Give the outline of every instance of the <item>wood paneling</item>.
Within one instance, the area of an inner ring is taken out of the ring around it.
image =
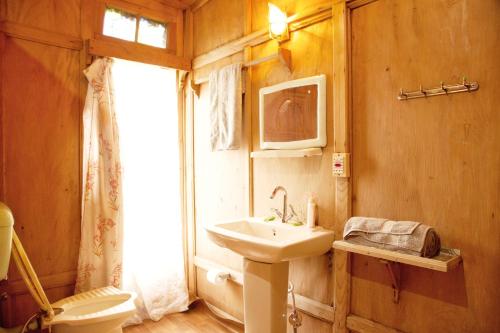
[[[338,153],[351,153],[350,140],[349,91],[350,75],[348,63],[350,51],[348,20],[348,9],[344,1],[337,1],[332,8],[334,25],[333,37],[334,41],[333,54],[333,101],[334,151]],[[333,332],[342,333],[347,332],[346,325],[346,318],[350,310],[350,254],[342,251],[334,251],[334,263],[333,282],[335,311]],[[334,224],[335,239],[341,239],[345,221],[351,216],[351,178],[337,177],[335,181]]]
[[[22,24],[36,28],[40,28],[44,30],[56,32],[67,35],[76,36],[80,36],[80,0],[67,0],[63,1],[57,0],[40,0],[36,1],[28,0],[2,0],[1,6],[3,19]]]
[[[314,192],[318,195],[319,217],[320,225],[329,228],[333,227],[334,182],[330,168],[333,147],[332,108],[333,103],[331,93],[327,98],[327,125],[328,144],[322,156],[292,159],[249,159],[249,153],[259,148],[258,125],[258,93],[260,88],[288,80],[321,74],[327,74],[327,89],[332,90],[332,20],[324,20],[301,30],[292,32],[290,41],[281,45],[292,52],[293,73],[278,62],[267,62],[252,67],[246,77],[247,87],[245,98],[243,145],[239,151],[209,152],[208,87],[202,83],[200,98],[196,100],[194,109],[196,221],[197,226],[196,255],[241,272],[241,257],[215,245],[207,237],[202,225],[226,219],[243,217],[254,209],[254,216],[270,215],[270,207],[279,207],[282,203],[268,199],[275,185],[282,185],[287,188],[290,202],[304,214],[307,200],[306,192]],[[212,0],[195,13],[194,34],[195,55],[209,54],[213,49],[239,38],[244,41],[243,33],[250,34],[250,25],[255,32],[256,24],[243,19],[241,8],[235,8],[228,1]],[[333,299],[330,255],[291,262],[290,275],[297,293],[325,304],[332,304]],[[230,282],[222,286],[213,286],[206,281],[205,270],[198,269],[197,284],[198,294],[237,318],[242,319],[243,307],[241,287]],[[248,46],[243,54],[228,50],[228,56],[213,63],[205,62],[195,73],[195,77],[206,77],[211,70],[238,61],[257,59],[276,52],[277,46],[276,41],[270,41],[257,46]],[[304,314],[303,326],[298,330],[306,332],[331,332],[332,324]],[[267,20],[267,2],[253,0],[251,4],[252,10],[252,20]],[[317,3],[309,1],[288,1],[285,5],[301,10]],[[230,24],[234,18],[238,19],[238,23]]]
[[[4,21],[0,23],[0,30],[4,32],[6,35],[17,38],[37,42],[51,46],[56,46],[76,50],[81,50],[83,46],[82,40],[78,37],[67,35],[27,26],[14,22]]]
[[[97,24],[100,20],[98,0],[81,1],[77,0],[43,0],[39,1],[17,0],[0,0],[0,15],[1,29],[5,34],[0,32],[0,89],[1,161],[0,200],[5,201],[13,210],[16,220],[16,229],[45,288],[52,301],[72,294],[80,240],[81,146],[81,118],[87,83],[81,71],[88,65],[87,47],[81,42],[94,37]],[[192,3],[188,0],[128,0],[127,5],[153,16],[170,17],[177,27],[177,32],[172,38],[177,56],[152,54],[138,49],[116,48],[112,50],[101,45],[92,45],[95,53],[104,56],[121,56],[145,62],[159,61],[162,65],[190,69],[190,60],[184,59],[183,16],[182,10]],[[14,268],[10,270],[9,281],[2,283],[0,290],[9,292],[9,299],[2,303],[2,325],[7,326],[21,322],[37,309]]]
[[[332,94],[327,94],[327,131],[328,143],[322,156],[305,158],[254,159],[254,191],[255,216],[266,216],[271,214],[270,207],[279,208],[281,204],[281,199],[270,200],[269,196],[276,185],[283,185],[288,191],[288,202],[292,204],[300,215],[306,213],[307,193],[314,193],[317,198],[320,225],[329,228],[333,227],[334,180],[331,174],[331,156],[333,152],[332,109]],[[290,41],[282,45],[292,51],[293,72],[289,73],[284,66],[276,62],[265,63],[253,68],[253,80],[252,84],[253,100],[252,118],[253,144],[254,149],[259,149],[259,122],[258,97],[260,88],[289,80],[321,74],[327,74],[327,91],[331,91],[332,77],[332,28],[331,21],[327,20],[292,34]],[[332,294],[329,267],[329,256],[323,256],[293,261],[290,268],[290,280],[295,283],[296,292],[326,304],[332,303]],[[260,58],[270,53],[277,47],[273,41],[254,48],[253,53],[254,58]]]
[[[211,0],[206,4],[194,13],[194,56],[198,56],[219,46],[242,36],[244,31],[244,1]]]
[[[79,189],[80,176],[79,157],[80,148],[79,127],[80,121],[79,98],[79,53],[70,50],[7,37],[2,58],[2,87],[3,111],[2,141],[4,149],[4,162],[3,167],[4,179],[2,200],[12,209],[15,217],[15,228],[28,253],[38,275],[51,281],[50,277],[76,269],[80,231],[79,220],[80,216]],[[32,309],[29,295],[18,290],[19,295],[11,296],[12,322],[19,323],[27,313],[25,308]],[[51,292],[53,296],[66,296],[72,293],[71,281],[66,280],[66,284]],[[7,292],[14,292],[17,282],[20,278],[15,268],[11,267]],[[45,287],[52,288],[55,284],[49,283]]]
[[[189,71],[191,67],[191,63],[189,59],[183,57],[168,53],[165,50],[130,42],[126,42],[105,38],[107,39],[91,39],[89,42],[89,53],[93,55],[115,57],[132,61],[179,69]]]
[[[392,302],[390,285],[383,266],[373,259],[357,255],[353,258],[351,310],[354,314],[406,332],[496,332],[500,326],[500,292],[498,288],[500,247],[498,242],[500,231],[500,147],[497,81],[499,76],[500,2],[495,0],[475,1],[446,1],[424,0],[415,2],[380,0],[352,10],[352,17],[353,215],[385,217],[398,220],[418,220],[435,227],[444,245],[461,249],[464,264],[452,272],[443,273],[402,265],[402,291],[399,305]],[[460,94],[401,102],[396,99],[399,89],[438,85],[440,81],[452,83],[461,81],[462,76],[479,82],[480,90],[473,94]]]

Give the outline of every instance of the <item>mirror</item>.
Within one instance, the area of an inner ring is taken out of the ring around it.
[[[259,100],[260,134],[260,143],[261,149],[293,149],[317,147],[324,147],[326,143],[326,75],[320,75],[286,82],[260,89]]]

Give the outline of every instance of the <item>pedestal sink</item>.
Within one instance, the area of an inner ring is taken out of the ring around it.
[[[255,218],[248,218],[218,223],[205,227],[210,239],[220,246],[238,253],[244,257],[243,273],[244,279],[244,311],[245,333],[286,333],[287,296],[289,260],[323,254],[331,248],[334,237],[333,231],[327,230],[320,227],[312,228],[304,226],[293,226],[279,222],[265,222],[261,219]]]

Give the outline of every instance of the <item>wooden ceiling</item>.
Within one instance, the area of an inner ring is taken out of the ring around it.
[[[163,2],[173,7],[178,8],[184,9],[189,8],[192,4],[196,2],[198,0],[163,0]]]

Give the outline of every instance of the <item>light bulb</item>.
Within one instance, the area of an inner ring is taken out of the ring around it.
[[[270,34],[272,38],[283,39],[283,35],[287,34],[287,30],[288,26],[287,17],[286,13],[282,12],[277,6],[271,3],[268,3],[269,9],[269,26]]]

